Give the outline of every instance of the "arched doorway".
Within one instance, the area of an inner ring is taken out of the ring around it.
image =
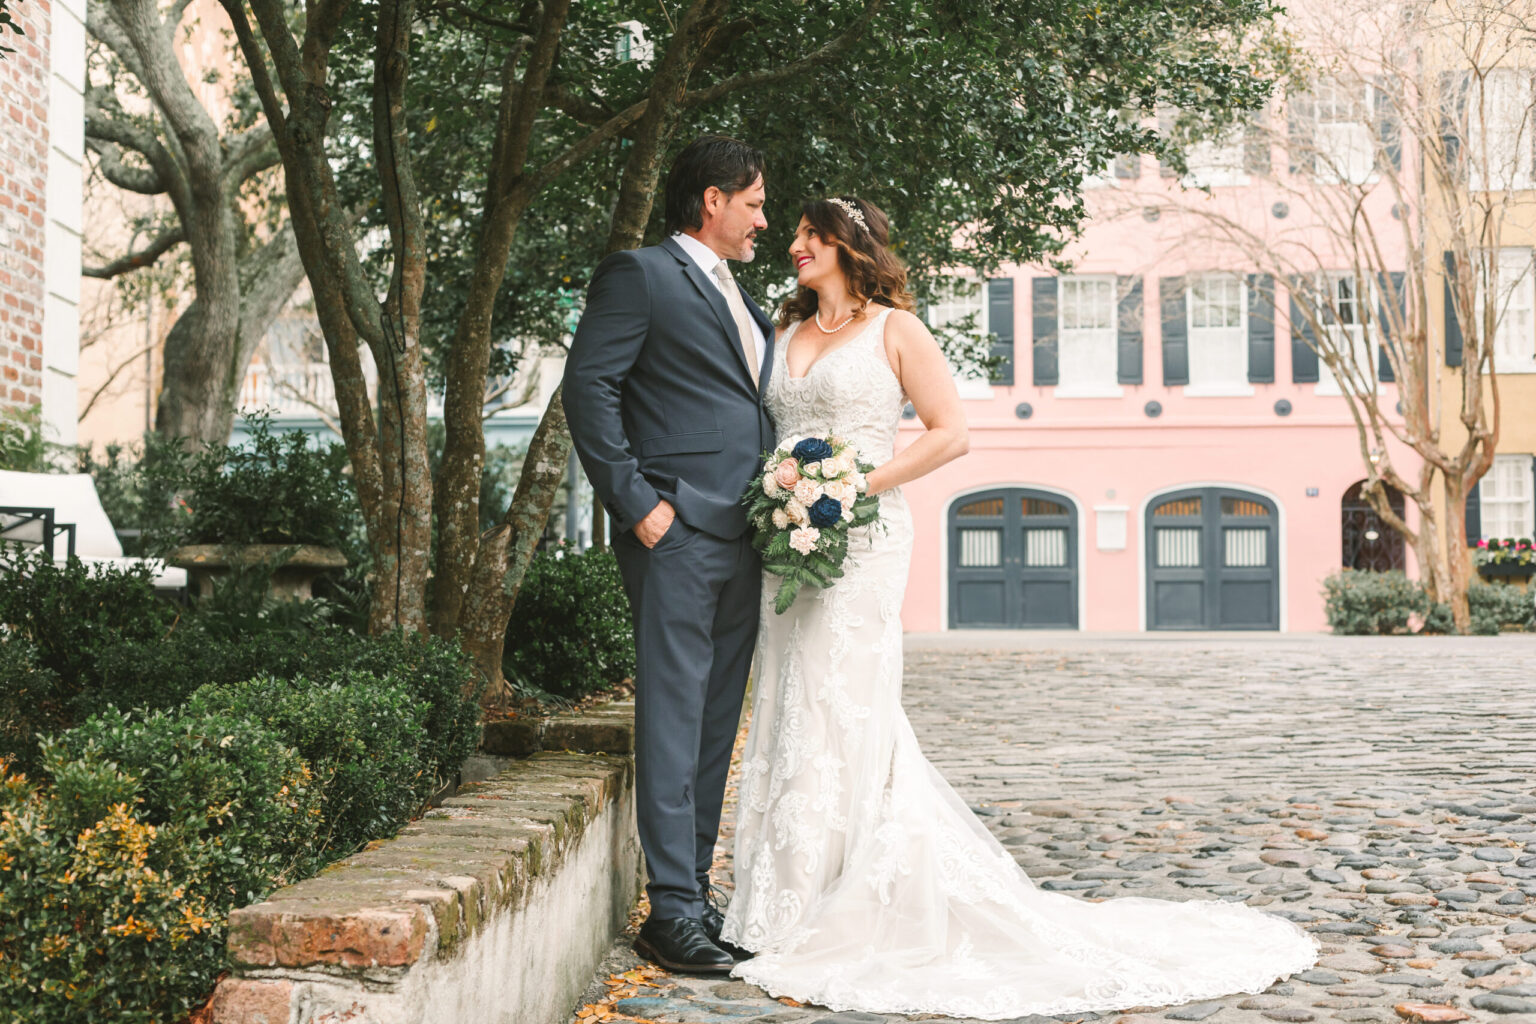
[[[955,503],[949,515],[949,623],[952,628],[1078,628],[1077,511],[1074,504],[1064,496],[1025,488],[1004,488],[966,496]]]
[[[1279,629],[1279,546],[1278,513],[1272,501],[1259,495],[1229,488],[1207,487],[1180,491],[1159,497],[1148,507],[1145,526],[1148,590],[1148,627],[1157,630]]]
[[[1402,535],[1383,522],[1364,494],[1366,481],[1359,481],[1346,491],[1341,501],[1342,566],[1346,568],[1381,572],[1406,569],[1406,547]],[[1391,511],[1400,518],[1405,515],[1405,500],[1401,492],[1383,482]]]

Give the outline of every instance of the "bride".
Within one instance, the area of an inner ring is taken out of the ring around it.
[[[734,893],[725,914],[721,938],[756,954],[732,972],[775,995],[840,1009],[997,1019],[1172,1004],[1261,989],[1316,962],[1317,943],[1293,924],[1236,903],[1119,898],[1097,904],[1038,889],[923,756],[900,702],[902,679],[901,611],[913,536],[912,519],[900,488],[966,452],[965,418],[944,355],[913,309],[903,267],[888,247],[888,219],[869,201],[843,197],[807,202],[791,248],[799,289],[783,310],[765,399],[781,436],[834,434],[851,441],[875,468],[867,484],[881,499],[881,522],[853,532],[845,577],[828,590],[804,592],[783,616],[772,611],[777,578],[765,578],[752,720],[740,771]],[[898,455],[893,450],[901,410],[910,401],[927,429]]]

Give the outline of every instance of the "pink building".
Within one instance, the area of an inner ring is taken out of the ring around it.
[[[908,630],[996,627],[1129,631],[1172,629],[1321,630],[1324,626],[1322,580],[1341,566],[1404,567],[1405,551],[1351,490],[1365,475],[1357,429],[1328,369],[1293,327],[1288,291],[1237,246],[1212,244],[1211,219],[1227,219],[1278,245],[1305,245],[1327,254],[1330,237],[1272,185],[1267,164],[1287,157],[1238,136],[1230,147],[1207,146],[1192,174],[1210,193],[1181,192],[1151,159],[1122,161],[1091,195],[1095,220],[1070,252],[1073,274],[1021,267],[930,313],[935,323],[973,310],[1011,364],[991,382],[962,382],[970,427],[971,453],[907,489],[918,537],[902,621]],[[1326,254],[1315,280],[1333,290],[1345,330],[1374,365],[1380,341],[1362,329],[1353,279],[1329,273]],[[1370,214],[1389,222],[1393,210],[1383,188]],[[1392,451],[1399,469],[1411,468],[1407,453]],[[1395,385],[1383,384],[1383,404],[1395,401]]]

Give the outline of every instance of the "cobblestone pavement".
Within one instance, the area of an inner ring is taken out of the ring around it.
[[[1266,993],[1173,1008],[1141,1007],[1104,1015],[1105,1024],[1151,1024],[1156,1019],[1234,1024],[1419,1020],[1536,1024],[1536,637],[1352,639],[1313,636],[1132,638],[949,635],[909,638],[904,701],[926,753],[1040,885],[1094,900],[1124,895],[1244,901],[1300,923],[1324,944],[1319,966],[1275,985]],[[757,1021],[779,1024],[859,1024],[920,1019],[792,1006],[730,979],[631,975],[634,984],[605,984],[605,978],[640,965],[624,939],[615,947],[587,996],[616,1017],[693,1024]],[[1097,1019],[1091,1015],[1034,1019],[1031,1024]]]

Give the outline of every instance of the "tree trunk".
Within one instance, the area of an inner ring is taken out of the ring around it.
[[[1440,592],[1442,602],[1449,605],[1457,633],[1465,635],[1470,632],[1470,612],[1467,593],[1471,580],[1471,566],[1465,539],[1465,507],[1466,493],[1458,470],[1444,475],[1444,490],[1446,513],[1444,544],[1445,556]]]
[[[459,629],[462,644],[474,654],[477,665],[496,693],[506,685],[500,668],[506,630],[517,595],[550,512],[570,454],[571,440],[558,389],[532,438],[518,487],[502,522],[513,529],[505,544],[505,567],[499,575],[476,568]],[[716,26],[725,6],[718,0],[700,0],[686,11],[653,79],[646,111],[637,124],[611,224],[607,253],[640,246],[660,179],[661,158],[680,121],[682,97],[695,62]],[[495,592],[482,592],[496,580]]]
[[[489,682],[487,694],[499,694],[506,684],[501,669],[507,626],[521,585],[565,475],[571,450],[571,440],[564,412],[562,390],[557,388],[528,447],[515,495],[499,524],[483,535],[460,620],[459,634],[462,645],[473,657],[478,670]]]

